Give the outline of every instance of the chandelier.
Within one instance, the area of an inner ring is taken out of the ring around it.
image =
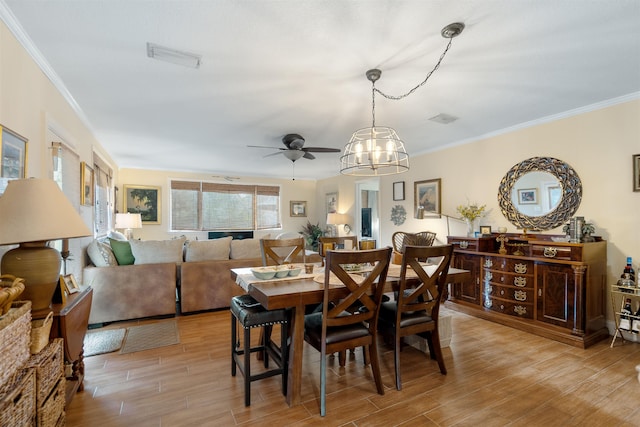
[[[376,88],[375,83],[380,77],[382,72],[378,69],[371,69],[366,72],[366,77],[372,84],[372,127],[356,130],[345,147],[344,153],[341,157],[340,174],[358,176],[377,176],[397,174],[409,171],[409,156],[406,151],[404,144],[393,128],[376,126],[375,113],[375,98],[376,92],[388,99],[397,100],[403,99],[425,84],[430,77],[439,67],[452,43],[452,39],[460,34],[464,28],[464,23],[452,23],[443,28],[441,32],[442,37],[450,39],[434,68],[427,75],[424,80],[406,93],[398,96],[388,95]]]

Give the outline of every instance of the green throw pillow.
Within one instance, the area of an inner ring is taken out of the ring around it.
[[[131,246],[129,241],[120,241],[109,238],[111,248],[118,263],[118,265],[133,265],[135,260],[135,259],[132,253]]]

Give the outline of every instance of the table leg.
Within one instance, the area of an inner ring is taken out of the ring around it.
[[[304,335],[304,322],[305,306],[301,305],[293,308],[290,331],[291,329],[291,339],[289,357],[287,395],[287,402],[291,407],[300,404],[301,400],[302,365],[303,359]]]

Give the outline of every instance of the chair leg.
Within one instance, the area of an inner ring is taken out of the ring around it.
[[[281,357],[282,379],[282,392],[285,397],[287,393],[288,375],[288,344],[287,346],[288,338],[288,327],[287,323],[281,323]]]
[[[250,406],[250,398],[251,400],[250,391],[250,380],[251,376],[250,363],[250,357],[251,353],[250,348],[250,328],[245,328],[244,331],[244,376],[245,398],[245,406]]]
[[[372,342],[369,346],[369,350],[370,362],[378,394],[384,395],[384,389],[381,378],[380,365],[379,366],[378,352],[376,338],[374,335]]]
[[[262,355],[262,359],[264,363],[264,367],[267,368],[269,367],[269,359],[267,350],[267,346],[270,345],[272,332],[272,325],[267,325],[262,328],[261,333],[261,344],[263,348]]]
[[[235,357],[236,351],[236,340],[237,326],[236,319],[233,313],[231,313],[231,375],[236,377],[236,361]]]
[[[326,414],[326,354],[323,352],[321,352],[321,363],[320,382],[321,380],[320,387],[320,413],[323,418]]]
[[[339,364],[340,367],[345,367],[346,363],[346,350],[343,350],[338,352]]]
[[[437,329],[434,329],[428,336],[427,340],[429,347],[429,349],[433,359],[437,360],[441,374],[446,375],[447,371],[445,365],[439,338],[439,333]]]
[[[396,386],[397,391],[402,389],[401,378],[400,359],[400,355],[402,339],[399,335],[399,331],[396,331],[394,335],[394,362],[395,366]]]

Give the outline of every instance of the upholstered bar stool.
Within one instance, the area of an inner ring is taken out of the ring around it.
[[[287,363],[288,353],[287,349],[288,327],[288,315],[285,309],[267,310],[249,295],[241,295],[232,298],[230,306],[231,318],[232,362],[231,373],[234,377],[238,366],[244,377],[245,406],[250,406],[250,383],[258,380],[277,375],[282,375],[282,393],[286,395],[287,379]],[[279,348],[271,339],[263,339],[256,347],[251,347],[251,329],[271,326],[275,324],[281,324],[281,342]],[[254,352],[262,352],[265,369],[269,367],[269,357],[271,357],[278,367],[252,375],[250,354]],[[238,322],[244,330],[243,345],[241,349],[237,333]]]

